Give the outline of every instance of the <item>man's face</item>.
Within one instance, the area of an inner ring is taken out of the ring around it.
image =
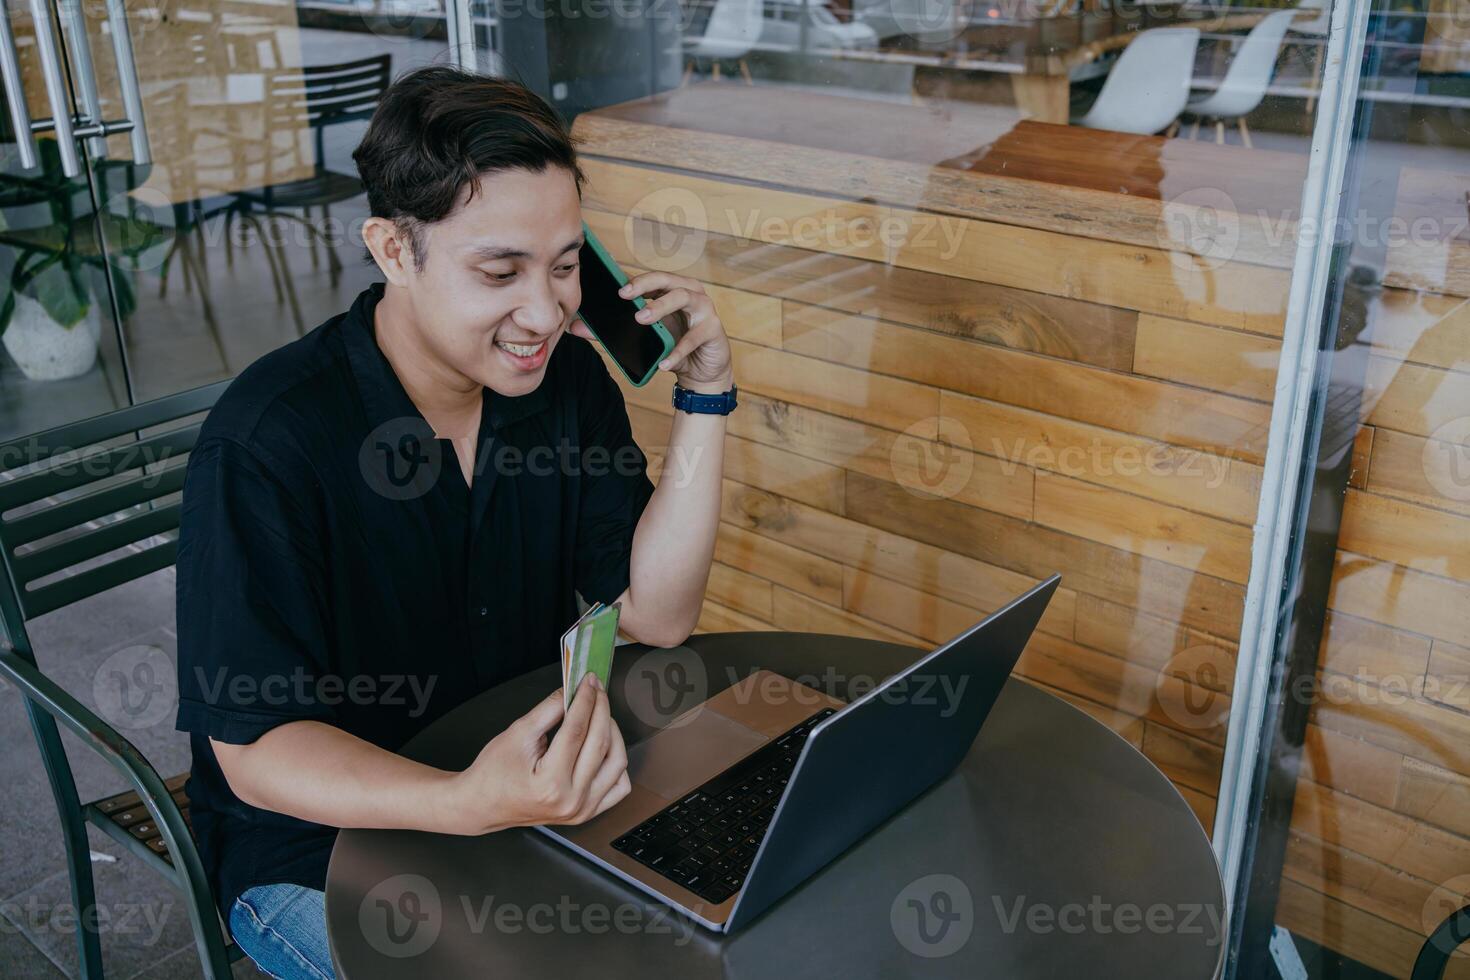
[[[466,186],[450,216],[422,230],[428,258],[422,271],[408,276],[407,299],[425,342],[438,360],[464,377],[509,397],[533,392],[543,379],[547,360],[581,303],[577,252],[582,239],[580,201],[572,174],[555,165],[539,173],[513,170],[482,177],[472,201]]]

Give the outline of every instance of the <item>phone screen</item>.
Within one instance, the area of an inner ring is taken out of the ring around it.
[[[618,296],[620,284],[589,243],[585,242],[580,251],[580,278],[582,295],[579,313],[613,358],[627,375],[637,383],[649,376],[665,353],[664,340],[652,325],[638,322],[634,317],[639,308],[633,301]]]

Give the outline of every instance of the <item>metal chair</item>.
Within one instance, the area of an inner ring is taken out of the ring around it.
[[[1470,906],[1465,906],[1449,916],[1435,929],[1419,952],[1411,972],[1410,980],[1441,980],[1447,969],[1451,957],[1459,946],[1470,940]]]
[[[1092,128],[1145,135],[1157,133],[1174,122],[1186,105],[1200,31],[1194,28],[1167,28],[1144,31],[1126,47],[1109,74],[1093,106],[1076,124]]]
[[[166,878],[185,898],[204,975],[212,979],[230,977],[230,962],[243,954],[227,937],[191,833],[182,774],[165,781],[127,738],[40,671],[27,631],[29,621],[175,563],[185,459],[197,441],[202,422],[190,418],[211,409],[228,382],[222,382],[0,444],[0,677],[20,690],[59,814],[78,925],[77,937],[83,976],[103,977],[100,937],[84,923],[98,922],[86,824],[93,824]],[[132,790],[83,804],[59,733],[63,726],[120,773]]]
[[[240,166],[258,164],[264,167],[265,179],[260,187],[233,192],[231,203],[224,208],[227,264],[234,262],[230,222],[237,217],[253,225],[267,247],[267,255],[277,292],[286,296],[299,331],[305,329],[290,270],[281,248],[272,235],[261,230],[253,209],[295,221],[306,232],[314,268],[318,265],[317,246],[319,238],[326,251],[331,287],[336,289],[343,268],[330,237],[310,219],[313,206],[321,208],[326,227],[330,228],[330,206],[366,193],[358,175],[331,170],[325,163],[325,130],[332,126],[370,119],[391,81],[391,55],[386,53],[348,62],[280,69],[265,74],[265,139],[237,140]],[[306,154],[299,136],[310,131],[314,152],[307,177],[277,180],[277,172],[298,173],[307,168]],[[286,209],[301,209],[302,215],[289,214]]]

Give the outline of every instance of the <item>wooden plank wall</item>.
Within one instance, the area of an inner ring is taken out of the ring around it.
[[[1368,387],[1339,541],[1328,630],[1319,657],[1321,694],[1313,709],[1278,918],[1286,926],[1394,976],[1406,976],[1428,929],[1470,899],[1470,448],[1470,264],[1450,207],[1439,207],[1433,227],[1449,233],[1443,243],[1405,239],[1390,246],[1386,288],[1370,309],[1370,330],[1355,351],[1367,355]],[[1397,214],[1408,223],[1433,214],[1436,188],[1462,198],[1465,178],[1405,169],[1400,175]],[[1455,958],[1449,976],[1470,976],[1470,955]]]
[[[722,520],[702,629],[811,629],[934,645],[1053,570],[1064,582],[1018,672],[1090,713],[1138,747],[1169,776],[1208,830],[1213,821],[1285,301],[1290,235],[1267,250],[1264,237],[1244,227],[1242,254],[1208,261],[1147,246],[1148,202],[1117,202],[1117,234],[1105,220],[1113,195],[1067,187],[1065,212],[1025,200],[1048,185],[765,145],[753,156],[727,137],[694,174],[657,165],[699,154],[705,140],[617,121],[581,118],[588,223],[627,268],[674,268],[707,283],[733,340],[743,407],[731,417]],[[1339,676],[1404,677],[1412,691],[1392,706],[1362,695],[1315,708],[1279,915],[1286,926],[1393,974],[1406,973],[1434,887],[1470,869],[1470,691],[1445,684],[1470,672],[1470,505],[1436,492],[1425,440],[1450,418],[1470,416],[1470,388],[1464,374],[1470,319],[1459,297],[1417,293],[1404,281],[1376,296],[1369,413],[1358,440],[1322,670]],[[659,463],[671,417],[668,382],[624,391],[638,439]],[[954,250],[840,239],[849,222],[896,220],[909,229],[937,219]],[[754,159],[797,185],[756,186],[745,172]],[[792,231],[800,217],[825,230],[813,240]],[[824,172],[843,187],[839,200],[813,177]]]

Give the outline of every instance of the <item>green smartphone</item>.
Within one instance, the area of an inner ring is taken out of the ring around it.
[[[629,382],[637,388],[647,384],[658,370],[658,365],[673,349],[675,341],[670,331],[660,320],[647,325],[635,319],[635,314],[647,304],[643,296],[625,300],[617,291],[630,280],[584,222],[584,242],[579,256],[582,297],[579,314]]]

